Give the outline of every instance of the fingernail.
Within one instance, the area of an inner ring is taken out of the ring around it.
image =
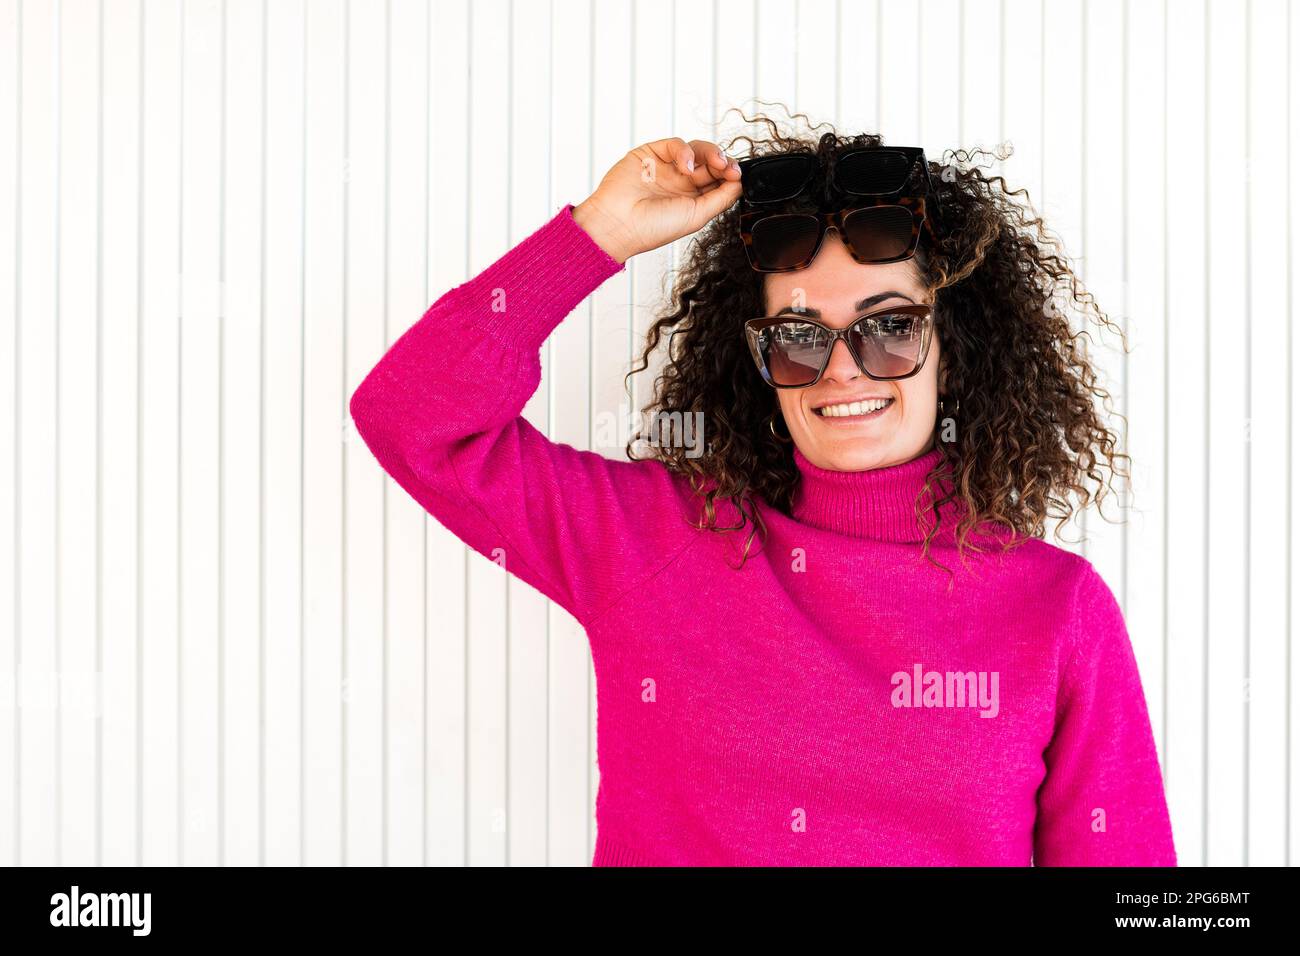
[[[686,165],[688,172],[693,172],[695,165],[693,157],[688,159]]]

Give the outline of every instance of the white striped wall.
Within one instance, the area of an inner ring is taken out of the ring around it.
[[[1184,865],[1290,864],[1296,846],[1291,641],[1300,470],[1295,467],[1294,219],[1297,12],[1284,0],[839,0],[185,0],[0,0],[0,645],[0,861],[11,864],[587,864],[595,838],[595,686],[584,635],[568,615],[462,546],[385,477],[347,422],[346,398],[383,351],[443,291],[480,270],[568,202],[578,202],[629,147],[668,135],[717,138],[723,111],[757,96],[930,152],[1011,142],[1016,152],[998,167],[1044,211],[1104,309],[1127,327],[1133,350],[1097,347],[1135,461],[1134,506],[1124,526],[1089,515],[1079,545],[1121,598],[1142,670]],[[648,375],[630,402],[621,386],[675,251],[642,255],[562,325],[545,348],[543,384],[525,413],[556,439],[618,455],[599,427],[646,400]]]

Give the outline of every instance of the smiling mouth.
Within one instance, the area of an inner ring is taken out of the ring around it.
[[[883,415],[895,403],[893,398],[886,399],[867,400],[855,402],[835,404],[815,408],[814,412],[818,417],[839,422],[857,422],[866,421]]]

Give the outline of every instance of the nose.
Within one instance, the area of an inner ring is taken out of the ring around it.
[[[850,381],[863,375],[857,364],[847,343],[838,339],[835,343],[824,373],[823,378],[841,383]]]

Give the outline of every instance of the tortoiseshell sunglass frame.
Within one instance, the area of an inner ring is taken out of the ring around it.
[[[810,265],[820,250],[828,229],[835,228],[854,260],[863,264],[889,263],[909,259],[915,254],[923,228],[935,243],[938,239],[926,211],[926,200],[919,196],[900,196],[855,202],[852,206],[833,212],[789,212],[777,209],[742,212],[739,217],[740,236],[751,266],[756,271],[770,274],[797,271]],[[896,205],[911,212],[911,234],[906,248],[897,255],[882,258],[867,256],[854,247],[846,225],[848,218],[860,210]],[[754,229],[761,221],[779,216],[818,221],[819,231],[817,239],[809,254],[797,263],[783,267],[766,266],[759,261],[754,246]]]

